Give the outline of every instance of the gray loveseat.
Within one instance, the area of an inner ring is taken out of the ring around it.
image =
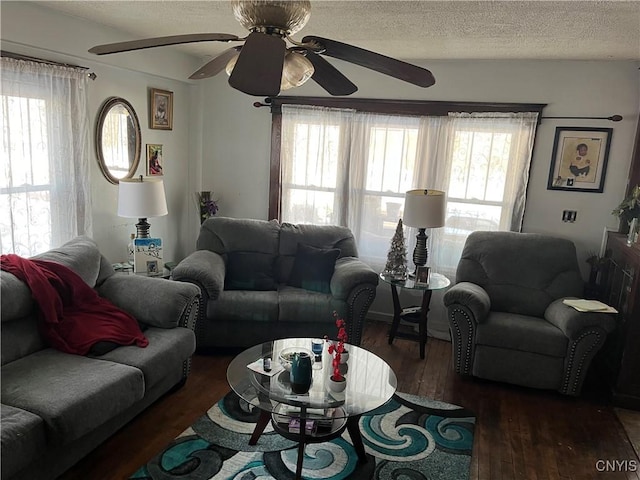
[[[70,268],[100,295],[134,316],[140,324],[148,326],[144,333],[149,343],[145,348],[134,346],[121,346],[99,356],[69,354],[49,347],[38,328],[38,309],[26,284],[10,273],[1,271],[1,455],[3,480],[55,478],[92,450],[161,396],[186,380],[195,343],[194,326],[197,316],[200,291],[193,285],[134,275],[116,274],[90,238],[79,237],[62,246],[33,258],[56,262]]]
[[[202,224],[195,251],[176,266],[172,273],[172,279],[196,284],[201,288],[203,296],[201,319],[196,333],[198,349],[221,346],[234,347],[246,347],[278,338],[335,336],[337,331],[332,313],[336,312],[346,321],[350,344],[360,344],[365,315],[375,297],[378,276],[370,267],[358,259],[355,241],[350,229],[338,226],[298,225],[260,220],[213,217]]]
[[[508,232],[473,232],[467,239],[456,273],[456,284],[445,293],[444,302],[447,307],[452,341],[454,369],[457,373],[542,389],[553,389],[568,395],[579,395],[592,359],[604,344],[608,333],[615,329],[615,321],[612,315],[600,313],[582,313],[562,303],[566,297],[582,298],[584,285],[578,265],[575,246],[570,240],[543,235]]]

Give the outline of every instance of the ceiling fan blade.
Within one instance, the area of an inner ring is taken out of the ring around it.
[[[253,32],[248,37],[242,48],[240,55],[229,79],[229,84],[234,88],[250,95],[261,96],[275,96],[279,95],[286,45],[282,38],[258,32]]]
[[[241,46],[237,46],[228,49],[223,52],[212,60],[207,63],[189,77],[189,79],[202,79],[214,76],[223,71],[228,63],[242,48]]]
[[[435,79],[429,70],[386,56],[357,47],[329,39],[313,36],[305,36],[302,40],[303,43],[315,42],[321,45],[325,50],[321,54],[326,55],[353,63],[422,87],[427,87],[431,86],[435,83]]]
[[[188,34],[160,37],[128,41],[101,45],[95,46],[87,51],[99,55],[110,54],[142,49],[179,44],[212,41],[220,41],[225,42],[243,40],[233,34],[209,33],[203,33],[201,34]]]
[[[354,93],[358,90],[357,86],[353,83],[332,65],[319,55],[307,50],[306,58],[311,62],[314,67],[314,72],[311,78],[330,94],[335,96],[348,95]]]

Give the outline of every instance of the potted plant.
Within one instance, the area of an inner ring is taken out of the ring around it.
[[[333,314],[336,319],[336,325],[338,329],[337,342],[333,342],[328,348],[329,354],[333,355],[332,364],[333,372],[329,379],[329,386],[333,391],[338,392],[343,391],[346,387],[346,380],[343,374],[343,370],[340,365],[348,359],[348,352],[345,347],[348,337],[346,331],[346,323],[343,319],[338,317],[337,312],[334,311]]]
[[[200,213],[200,222],[201,224],[207,219],[215,215],[219,209],[217,201],[213,200],[211,196],[212,192],[208,191],[202,191],[195,194],[196,195]]]
[[[632,220],[640,217],[640,185],[636,185],[630,192],[628,196],[624,199],[618,207],[612,211],[612,214],[619,218],[621,223],[620,224],[621,233],[627,233]]]

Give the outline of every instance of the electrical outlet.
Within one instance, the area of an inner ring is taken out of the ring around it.
[[[562,214],[562,221],[568,223],[573,223],[576,221],[577,217],[577,211],[573,210],[564,210]]]

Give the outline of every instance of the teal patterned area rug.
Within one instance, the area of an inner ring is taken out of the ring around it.
[[[473,441],[475,418],[471,412],[460,407],[398,392],[388,403],[360,418],[360,426],[368,461],[360,465],[347,431],[341,437],[325,443],[311,444],[306,447],[302,475],[304,479],[359,480],[381,479],[433,480],[468,479]],[[297,448],[295,443],[280,436],[269,425],[255,446],[249,446],[248,442],[258,417],[259,413],[230,392],[193,425],[185,431],[161,452],[138,470],[130,479],[143,480],[165,480],[178,479],[293,480],[297,456]]]

